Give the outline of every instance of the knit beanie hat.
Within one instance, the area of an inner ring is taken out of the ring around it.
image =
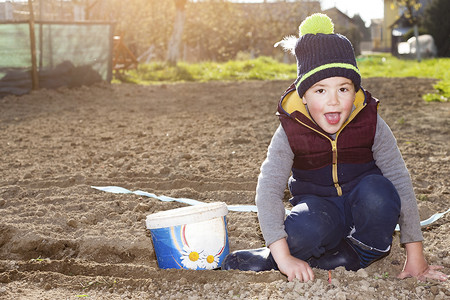
[[[303,21],[299,28],[299,37],[296,41],[293,48],[292,37],[285,38],[285,40],[274,45],[282,44],[285,49],[290,49],[296,57],[297,63],[297,79],[295,83],[299,96],[303,97],[304,93],[313,85],[319,81],[330,77],[334,77],[338,76],[348,78],[353,82],[356,91],[360,89],[361,79],[352,44],[345,36],[334,33],[334,25],[328,15],[317,13],[310,16]]]

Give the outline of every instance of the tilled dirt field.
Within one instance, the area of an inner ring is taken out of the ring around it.
[[[0,299],[177,299],[450,299],[450,282],[419,282],[414,279],[399,280],[395,277],[401,270],[405,255],[396,234],[391,254],[385,259],[357,272],[348,272],[340,268],[333,271],[331,284],[326,271],[316,270],[316,280],[310,283],[288,282],[286,277],[275,271],[261,273],[213,270],[209,271],[162,270],[158,268],[150,236],[145,227],[145,217],[154,212],[185,206],[175,202],[165,202],[129,194],[115,194],[94,190],[91,186],[117,185],[132,190],[141,190],[167,196],[190,198],[206,202],[224,201],[228,204],[253,204],[258,173],[272,135],[279,123],[274,113],[280,96],[290,83],[286,81],[252,81],[199,83],[147,86],[102,84],[74,89],[42,90],[21,97],[9,96],[0,100]],[[381,101],[380,113],[393,130],[412,176],[422,220],[449,208],[450,148],[449,137],[450,103],[425,103],[420,96],[431,91],[434,80],[413,78],[371,78],[363,80],[363,86]],[[450,219],[447,215],[431,225],[423,228],[425,251],[429,263],[444,266],[443,272],[450,274]],[[227,215],[230,250],[260,247],[264,244],[255,213],[231,212]]]

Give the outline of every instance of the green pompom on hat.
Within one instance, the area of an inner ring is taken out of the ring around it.
[[[361,79],[359,70],[357,67],[356,59],[352,45],[348,39],[342,35],[334,33],[334,25],[331,19],[326,15],[321,13],[317,13],[310,16],[303,21],[299,27],[299,32],[300,36],[295,45],[294,51],[297,62],[297,71],[298,75],[295,83],[300,97],[313,85],[319,81],[331,77],[344,77],[353,81],[356,91],[360,89]]]
[[[334,34],[334,25],[331,19],[326,15],[321,13],[317,13],[308,17],[303,21],[299,27],[299,35],[302,36],[306,34],[315,34],[319,33],[326,34]]]

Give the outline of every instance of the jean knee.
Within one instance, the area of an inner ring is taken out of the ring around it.
[[[307,258],[313,255],[317,256],[323,253],[326,248],[333,247],[345,234],[343,227],[339,222],[340,218],[335,208],[331,207],[331,210],[329,204],[322,205],[319,201],[313,203],[301,203],[294,207],[290,215],[286,218],[285,225],[285,229],[288,235],[287,240],[290,250],[292,254],[301,253]]]
[[[396,216],[400,214],[401,203],[399,195],[393,184],[386,177],[379,175],[371,175],[362,179],[355,189],[355,195],[350,196],[354,199],[352,206],[354,207],[359,206],[361,211],[370,216],[378,216],[386,214]]]
[[[385,249],[392,243],[392,234],[397,223],[400,213],[400,198],[395,188],[391,182],[383,176],[377,175],[371,175],[363,179],[349,196],[348,200],[350,204],[352,219],[354,227],[354,232],[350,233],[352,237],[367,245],[380,249]]]

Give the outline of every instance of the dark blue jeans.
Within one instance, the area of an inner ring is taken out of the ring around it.
[[[324,198],[312,195],[300,195],[300,201],[291,211],[285,221],[285,229],[288,235],[287,240],[291,254],[299,259],[306,260],[312,256],[319,257],[327,251],[337,246],[343,239],[348,238],[354,243],[358,243],[373,248],[382,252],[388,251],[392,242],[392,236],[400,214],[400,198],[393,184],[387,179],[380,175],[369,175],[361,180],[350,193],[339,197]]]

